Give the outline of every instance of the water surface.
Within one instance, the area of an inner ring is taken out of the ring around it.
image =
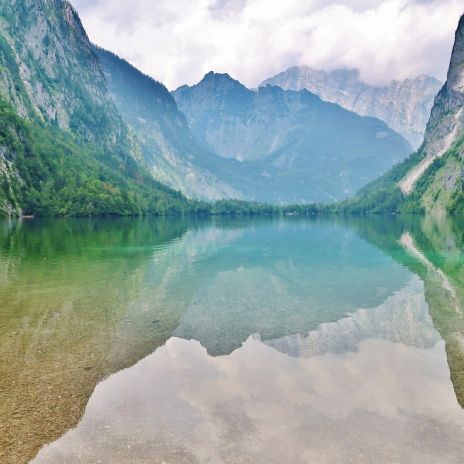
[[[291,462],[461,463],[464,457],[464,400],[463,252],[461,225],[457,221],[380,218],[351,220],[293,219],[272,220],[172,220],[148,219],[7,221],[0,224],[0,343],[2,351],[0,370],[0,414],[2,462],[65,463],[256,463]]]

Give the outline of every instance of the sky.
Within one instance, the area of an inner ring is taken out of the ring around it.
[[[444,82],[459,16],[464,12],[462,0],[71,0],[80,15],[89,36],[93,42],[118,54],[147,74],[162,82],[171,90],[181,85],[197,83],[209,71],[227,73],[249,87],[255,87],[264,80],[294,65],[307,65],[318,69],[359,68],[363,81],[380,86],[392,80],[429,74]]]

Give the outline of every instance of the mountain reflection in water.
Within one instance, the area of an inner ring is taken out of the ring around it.
[[[258,335],[250,337],[240,348],[225,356],[211,357],[199,342],[172,338],[161,348],[134,366],[114,375],[97,387],[79,426],[39,453],[33,464],[92,463],[96,462],[249,463],[313,462],[322,463],[359,462],[462,463],[464,432],[464,412],[457,403],[449,379],[444,346],[426,311],[422,284],[416,277],[409,284],[375,310],[357,312],[350,318],[328,324],[295,343],[291,336],[263,343]]]
[[[6,221],[0,224],[0,346],[3,355],[0,364],[0,462],[26,463],[43,448],[32,463],[129,462],[315,462],[455,462],[464,455],[462,412],[457,401],[464,405],[464,320],[462,313],[464,292],[463,229],[458,220],[377,217],[333,219],[181,220],[166,219]]]

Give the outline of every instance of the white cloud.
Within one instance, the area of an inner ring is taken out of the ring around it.
[[[395,78],[400,79],[426,73],[444,80],[459,15],[463,13],[462,0],[285,0],[156,0],[73,0],[91,39],[96,43],[117,53],[142,70],[173,88],[185,83],[196,83],[207,71],[227,72],[250,87],[255,86],[268,77],[290,66],[303,64],[328,70],[340,67],[357,67],[366,81],[379,83]]]

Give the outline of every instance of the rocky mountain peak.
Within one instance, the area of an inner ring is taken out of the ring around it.
[[[233,88],[245,88],[239,81],[234,79],[227,73],[218,73],[211,71],[206,74],[203,78],[195,87],[213,88],[217,90],[221,88],[225,90]]]
[[[392,81],[389,85],[379,86],[370,85],[362,81],[359,70],[355,69],[335,69],[330,71],[318,70],[305,66],[291,68],[263,82],[260,86],[276,85],[286,90],[300,90],[305,89],[316,94],[324,100],[338,104],[344,108],[364,116],[372,116],[383,120],[392,128],[407,138],[416,149],[421,144],[434,99],[442,84],[431,76],[423,75],[402,81]]]
[[[275,85],[262,86],[256,91],[247,88],[227,75],[209,73],[198,85],[178,89],[174,94],[178,106],[185,115],[196,141],[209,152],[219,155],[213,165],[218,166],[225,159],[234,162],[227,165],[221,173],[234,188],[242,192],[244,198],[265,202],[288,203],[319,201],[331,201],[337,198],[344,198],[409,154],[412,149],[408,143],[379,120],[362,117],[321,99],[305,89],[297,90],[285,90]]]
[[[83,26],[79,16],[77,12],[69,1],[65,0],[54,0],[62,4],[65,19],[69,26],[80,34],[88,39],[87,34]]]
[[[460,19],[458,27],[455,36],[455,41],[451,57],[447,80],[447,86],[449,91],[464,93],[464,14]]]
[[[464,128],[464,14],[460,19],[456,34],[449,67],[447,81],[438,94],[435,100],[427,127],[422,151],[424,155],[423,159],[407,173],[407,175],[398,183],[404,194],[408,194],[412,192],[417,182],[425,173],[435,160],[445,155],[457,140],[462,137]]]
[[[464,14],[460,20],[455,36],[455,41],[452,52],[447,77],[447,81],[437,96],[435,102],[427,128],[425,140],[425,150],[428,157],[432,157],[441,156],[461,133],[464,126],[464,113],[463,109],[464,103]]]

